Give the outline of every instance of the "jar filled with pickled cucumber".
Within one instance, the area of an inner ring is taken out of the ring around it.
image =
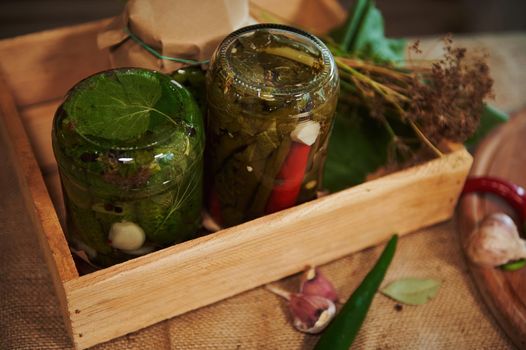
[[[193,237],[199,229],[201,224],[204,135],[202,116],[194,100],[187,90],[164,74],[143,69],[130,68],[111,70],[94,75],[80,82],[70,91],[57,111],[53,122],[52,141],[61,179],[66,211],[67,238],[72,248],[96,266],[109,266]]]
[[[290,207],[315,198],[321,184],[321,175],[339,92],[339,79],[334,59],[328,49],[318,38],[295,28],[280,25],[262,24],[243,28],[229,35],[221,44],[213,55],[207,77],[207,99],[208,103],[206,173],[207,194],[206,198],[208,210],[214,220],[221,226],[230,226]]]

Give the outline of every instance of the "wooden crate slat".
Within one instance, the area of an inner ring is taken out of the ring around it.
[[[0,67],[7,86],[10,90],[17,106],[21,107],[60,98],[76,83],[87,76],[110,67],[108,54],[99,50],[96,43],[96,34],[108,24],[108,19],[76,26],[51,30],[0,41]]]
[[[450,217],[472,159],[464,149],[433,161],[276,214],[268,216],[188,242],[66,282],[65,286],[69,305],[76,307],[70,311],[75,343],[84,348],[209,304],[300,271],[308,264],[320,265],[381,242],[395,232],[405,234],[418,228],[439,222]]]

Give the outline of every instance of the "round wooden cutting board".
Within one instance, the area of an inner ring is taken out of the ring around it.
[[[504,271],[498,268],[484,268],[468,262],[471,274],[486,303],[504,331],[520,349],[526,349],[526,268],[513,272]],[[474,162],[470,175],[490,175],[505,179],[526,188],[526,108],[515,115],[510,121],[503,125],[484,140],[475,153]],[[518,217],[507,203],[492,195],[469,194],[460,199],[457,216],[459,233],[463,247],[472,231],[487,214],[494,212],[504,212],[511,215],[518,224]]]

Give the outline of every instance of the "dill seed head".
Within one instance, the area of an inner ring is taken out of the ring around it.
[[[483,102],[486,97],[491,97],[493,81],[489,73],[489,68],[486,62],[486,56],[467,56],[466,48],[453,48],[451,37],[446,37],[444,41],[445,55],[441,60],[433,64],[430,70],[424,73],[417,79],[413,80],[408,89],[408,95],[412,97],[407,109],[407,116],[419,126],[428,139],[435,143],[445,139],[457,142],[463,142],[472,135],[478,126],[483,107]]]

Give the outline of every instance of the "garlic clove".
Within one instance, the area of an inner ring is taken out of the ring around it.
[[[312,266],[309,266],[302,276],[300,287],[300,293],[307,295],[312,295],[321,296],[334,302],[338,302],[339,298],[333,285],[318,269]]]
[[[304,333],[315,334],[321,332],[330,322],[334,317],[336,313],[336,308],[334,303],[330,300],[320,296],[310,295],[306,295],[299,293],[290,295],[289,307],[293,317],[293,324],[295,328]]]
[[[508,215],[501,213],[495,213],[486,216],[479,226],[472,233],[467,243],[466,250],[468,256],[474,263],[484,266],[498,266],[509,262],[515,260],[526,258],[526,241],[520,238],[516,225]]]
[[[132,222],[128,221],[124,221],[120,222],[116,222],[111,226],[108,238],[112,247],[123,250],[129,251],[133,251],[138,249],[144,244],[145,240],[145,234],[143,229],[138,225]]]
[[[291,133],[291,138],[293,141],[301,143],[310,146],[314,144],[320,132],[320,125],[317,121],[307,120],[309,121],[300,122],[296,127]]]

